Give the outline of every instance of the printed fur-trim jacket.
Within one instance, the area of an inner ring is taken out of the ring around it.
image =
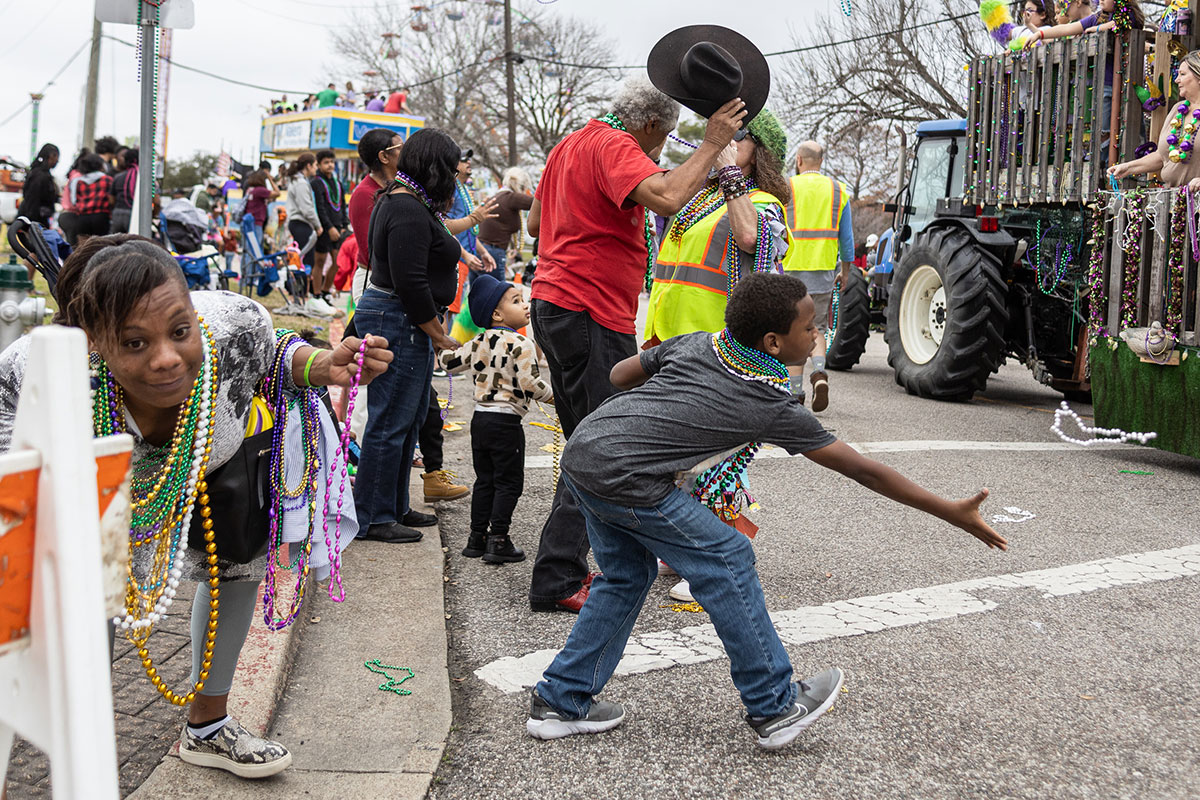
[[[534,345],[528,338],[512,330],[494,327],[481,333],[455,351],[441,354],[441,363],[446,370],[456,375],[469,370],[474,380],[476,405],[495,407],[507,406],[522,417],[527,413],[533,401],[553,402],[553,392],[548,382],[540,376]]]

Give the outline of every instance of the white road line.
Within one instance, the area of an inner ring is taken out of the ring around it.
[[[788,645],[799,645],[820,640],[859,635],[997,609],[999,602],[974,596],[981,590],[1034,589],[1051,598],[1191,576],[1200,574],[1200,545],[1127,555],[1062,567],[997,576],[840,601],[771,614],[782,641]],[[711,624],[640,634],[631,638],[615,674],[629,675],[725,658],[725,652]],[[506,693],[518,692],[536,683],[557,652],[549,648],[518,657],[503,657],[474,671],[477,677]]]

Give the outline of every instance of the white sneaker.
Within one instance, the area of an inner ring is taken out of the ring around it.
[[[305,302],[305,310],[313,314],[328,317],[333,317],[336,310],[322,299],[311,295]]]
[[[696,602],[690,591],[690,586],[687,580],[681,580],[669,590],[669,597],[673,600],[683,603],[687,603]]]
[[[677,572],[664,561],[662,559],[658,559],[658,577],[677,575]]]

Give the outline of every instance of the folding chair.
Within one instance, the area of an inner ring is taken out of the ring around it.
[[[57,297],[56,292],[57,277],[62,262],[71,251],[70,247],[56,231],[44,228],[38,223],[22,216],[16,218],[8,227],[7,238],[10,246],[19,257],[33,265],[46,281],[51,295]]]
[[[287,269],[287,252],[263,253],[261,243],[257,237],[252,215],[248,213],[243,215],[241,222],[242,244],[241,275],[239,279],[240,292],[249,297],[254,286],[258,296],[263,297],[270,295],[273,286],[279,282],[279,268]],[[280,288],[286,304],[291,305],[291,301]]]
[[[160,212],[159,219],[159,232],[164,245],[176,260],[184,274],[189,290],[206,289],[214,289],[229,290],[229,275],[220,268],[220,252],[210,245],[206,245],[188,253],[181,253],[172,240],[169,230],[169,220]]]

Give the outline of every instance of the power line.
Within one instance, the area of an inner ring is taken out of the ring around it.
[[[958,21],[977,16],[977,12],[968,12],[960,15],[933,20],[892,31],[866,35],[779,51],[764,53],[765,58],[819,50],[883,38]],[[619,65],[585,64],[567,62],[535,55],[520,53],[519,57],[537,62],[562,66],[580,68],[613,70],[644,69],[646,65]]]
[[[91,37],[89,36],[68,60],[40,90],[35,94],[44,94],[47,89],[68,69],[75,60],[91,42]],[[18,108],[0,123],[0,127],[6,125],[32,104],[32,98]]]
[[[290,93],[304,95],[312,93],[308,90],[290,89],[283,89],[255,84],[227,77],[198,68],[183,64],[173,59],[160,55],[161,60],[183,70],[200,74],[224,82],[274,93]],[[137,45],[115,36],[103,33],[103,37],[131,48],[136,49]]]

